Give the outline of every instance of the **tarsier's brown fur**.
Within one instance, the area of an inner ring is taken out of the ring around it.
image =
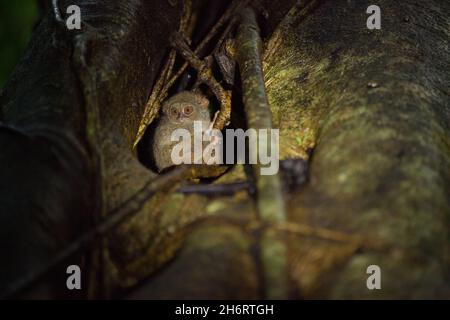
[[[202,121],[202,127],[205,131],[211,124],[211,114],[209,108],[209,100],[200,94],[193,93],[188,91],[183,91],[173,96],[164,102],[162,108],[162,114],[156,127],[153,142],[153,155],[157,169],[160,171],[173,165],[171,155],[173,146],[180,142],[172,142],[171,139],[172,132],[177,129],[183,128],[187,130],[191,133],[191,139],[193,144],[194,121]]]

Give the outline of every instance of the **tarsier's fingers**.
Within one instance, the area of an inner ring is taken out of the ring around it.
[[[214,128],[214,124],[216,121],[219,114],[219,111],[218,111],[216,112],[215,113],[213,119],[209,127],[209,131],[210,131]]]
[[[210,142],[212,145],[216,145],[220,143],[222,141],[216,136],[218,135],[213,134],[214,125],[216,122],[217,118],[220,113],[220,111],[216,111],[218,112],[215,112],[213,119],[209,126],[206,130],[205,133],[206,137],[209,137],[210,141]]]

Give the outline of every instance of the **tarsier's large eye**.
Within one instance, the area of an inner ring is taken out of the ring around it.
[[[183,110],[183,114],[187,116],[191,115],[193,113],[194,109],[192,105],[187,105],[185,106],[184,106]]]
[[[178,111],[176,106],[175,105],[171,107],[169,112],[170,112],[171,115],[175,117],[178,115]]]

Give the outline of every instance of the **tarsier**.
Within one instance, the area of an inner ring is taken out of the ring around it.
[[[203,130],[208,129],[211,125],[211,114],[209,108],[209,100],[201,94],[187,91],[183,91],[173,96],[164,102],[162,108],[162,114],[155,130],[153,142],[153,155],[157,169],[160,171],[170,166],[174,165],[171,155],[173,147],[177,142],[171,141],[172,132],[177,129],[183,128],[190,132],[192,137],[194,137],[194,121],[201,121]]]
[[[205,145],[206,141],[197,141],[198,135],[194,134],[194,122],[201,122],[201,131],[204,132],[208,129],[221,129],[228,124],[231,110],[231,92],[224,89],[214,77],[211,68],[212,58],[203,60],[197,57],[195,53],[190,49],[185,37],[179,33],[174,33],[171,37],[171,44],[192,67],[196,69],[198,78],[193,92],[187,91],[183,91],[173,96],[165,101],[162,106],[162,114],[156,127],[153,139],[153,157],[158,171],[174,165],[172,154],[174,147],[178,142],[171,140],[172,134],[176,129],[186,129],[190,134],[192,138],[191,152],[194,148],[194,145]],[[216,112],[212,121],[209,106],[209,100],[197,91],[200,84],[207,84],[220,103],[220,112]],[[207,136],[210,141],[212,146],[220,146],[219,140],[213,135]],[[195,151],[191,153],[191,163],[199,163],[195,161],[198,155]],[[222,59],[218,60],[219,67],[227,61],[223,54]],[[209,160],[204,158],[202,153],[200,163],[208,163]],[[220,152],[214,151],[215,157]],[[229,70],[227,69],[221,67],[221,70]]]

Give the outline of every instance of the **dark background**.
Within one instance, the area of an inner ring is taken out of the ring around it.
[[[7,80],[17,62],[24,51],[29,40],[34,26],[38,18],[38,8],[36,0],[0,0],[0,88],[2,88]]]

